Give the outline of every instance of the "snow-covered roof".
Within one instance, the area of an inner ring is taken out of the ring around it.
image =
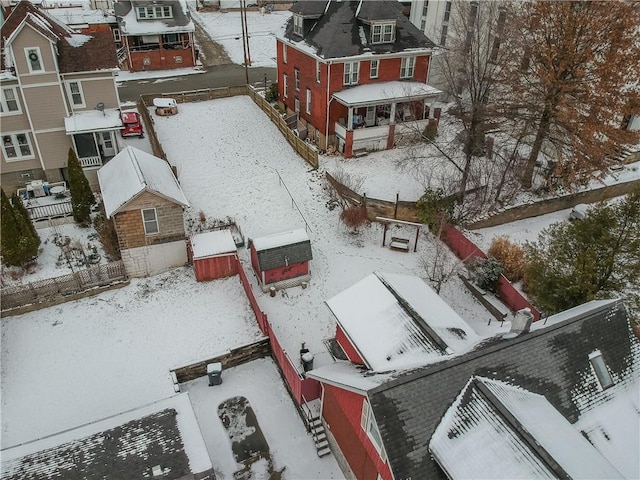
[[[144,191],[153,192],[183,206],[188,206],[189,204],[168,163],[159,158],[130,146],[123,150],[98,170],[98,178],[102,194],[107,218],[116,213],[129,201]]]
[[[310,241],[305,229],[298,229],[290,231],[278,233],[253,239],[253,244],[256,251],[260,251],[303,242],[308,242]]]
[[[206,258],[218,255],[232,252],[236,252],[236,245],[230,230],[225,229],[209,232],[196,234],[191,237],[191,244],[194,260]]]
[[[65,118],[65,129],[67,134],[113,130],[123,128],[123,124],[121,118],[119,109],[111,108],[113,109],[104,109],[104,111],[94,110],[90,110],[78,112],[74,112],[71,116]]]
[[[441,360],[444,356],[469,352],[481,339],[458,314],[448,305],[419,277],[407,275],[374,272],[326,302],[343,330],[357,349],[368,366],[374,371],[381,372],[418,366]]]
[[[136,10],[131,1],[120,1],[115,4],[115,8],[118,21],[122,35],[128,36],[137,35],[146,35],[163,34],[185,32],[195,32],[195,27],[189,12],[186,0],[164,0],[163,4],[171,6],[173,17],[155,20],[139,20],[136,14]]]
[[[533,322],[530,329],[532,331],[539,330],[559,323],[569,319],[574,319],[592,312],[602,307],[613,304],[620,300],[613,298],[615,299],[597,300],[593,300],[550,316],[537,322]]]
[[[95,24],[101,24],[116,23],[116,19],[115,15],[106,12],[102,10],[87,8],[89,6],[64,6],[66,7],[47,8],[46,11],[50,16],[54,17],[64,24],[77,28]]]
[[[340,103],[346,106],[351,106],[371,104],[379,104],[381,100],[385,100],[398,102],[414,100],[418,98],[434,97],[442,93],[441,91],[424,83],[416,82],[390,81],[388,82],[381,82],[362,85],[342,90],[333,94],[333,97]]]
[[[140,465],[139,458],[143,456],[152,462],[165,462],[165,467],[175,455],[180,453],[173,436],[179,432],[191,473],[201,473],[212,469],[212,465],[190,401],[188,393],[181,393],[142,407],[12,448],[2,450],[2,478],[19,478],[20,474],[31,473],[34,478],[64,478],[65,474],[84,472],[102,478],[102,474],[96,474],[104,469],[107,461],[112,474],[130,475],[137,471],[140,475],[157,463]],[[123,444],[127,444],[127,455],[123,454],[121,448]],[[173,417],[177,426],[178,432],[170,425]],[[106,436],[112,438],[111,442],[104,442]]]
[[[331,364],[319,367],[307,372],[307,377],[314,378],[322,383],[326,383],[363,394],[368,391],[384,383],[392,378],[391,373],[381,374],[364,375],[362,367],[357,366],[350,362],[346,361],[337,361]]]
[[[503,382],[480,377],[473,377],[447,412],[431,438],[429,449],[451,479],[476,478],[508,479],[519,478],[557,478],[564,471],[569,478],[612,479],[623,477],[543,396]],[[545,456],[549,457],[554,461],[549,463]]]

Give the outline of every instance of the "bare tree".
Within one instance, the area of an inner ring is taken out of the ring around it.
[[[640,45],[638,30],[640,11],[637,2],[617,1],[568,1],[562,2],[537,1],[522,3],[514,13],[514,21],[520,32],[509,47],[523,55],[521,62],[511,64],[514,68],[507,77],[521,116],[535,126],[530,152],[522,176],[522,184],[529,189],[532,185],[534,170],[541,153],[546,152],[557,165],[556,173],[565,184],[573,184],[595,176],[603,169],[607,155],[613,153],[619,145],[639,141],[636,133],[620,128],[622,119],[629,114],[638,113],[630,110],[633,104],[637,104],[638,92],[628,87],[640,77]]]
[[[458,259],[453,255],[449,249],[440,239],[441,234],[446,222],[445,218],[441,217],[438,228],[437,235],[429,235],[429,241],[431,248],[432,255],[425,255],[420,258],[420,263],[425,272],[429,283],[439,295],[442,286],[452,278],[463,271],[462,265]]]

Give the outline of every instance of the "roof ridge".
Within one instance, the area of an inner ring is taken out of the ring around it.
[[[140,182],[144,189],[148,188],[145,178],[141,170],[137,156],[135,152],[135,148],[130,146],[129,145],[128,149],[130,149],[130,155],[133,161],[132,162],[137,176]]]
[[[541,336],[548,335],[557,330],[577,322],[587,320],[596,314],[607,310],[611,311],[619,309],[622,303],[622,299],[618,299],[613,302],[597,306],[590,310],[578,313],[575,317],[563,320],[553,325],[523,334],[514,339],[508,340],[483,348],[483,344],[498,337],[491,337],[480,343],[475,350],[452,358],[446,359],[440,362],[424,366],[406,375],[398,377],[385,382],[369,391],[369,395],[371,395],[388,390],[400,385],[414,381],[419,379],[479,358],[532,339]]]

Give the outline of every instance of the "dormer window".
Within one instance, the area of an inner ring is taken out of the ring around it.
[[[30,73],[41,72],[44,70],[42,64],[41,55],[39,47],[35,47],[31,48],[26,48],[25,53],[27,58],[27,62],[28,68]]]
[[[303,36],[303,17],[300,15],[294,15],[293,18],[293,33],[300,36]]]
[[[600,386],[603,390],[608,388],[612,386],[614,382],[612,377],[604,360],[600,351],[596,350],[589,354],[589,360],[597,379]]]
[[[371,30],[372,34],[371,39],[372,44],[390,43],[395,41],[395,23],[385,23],[383,24],[373,24]]]
[[[159,6],[141,6],[137,7],[136,14],[137,12],[137,18],[142,20],[149,19],[154,19],[173,18],[172,11],[172,7],[167,5],[161,5]]]

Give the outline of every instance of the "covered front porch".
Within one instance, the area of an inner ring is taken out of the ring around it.
[[[118,143],[118,135],[123,126],[119,109],[103,109],[77,112],[70,116],[65,118],[65,125],[66,133],[72,137],[73,147],[83,168],[100,167],[119,152],[121,147]]]
[[[337,149],[349,158],[360,152],[391,149],[398,138],[422,133],[430,122],[437,122],[433,106],[436,98],[441,92],[433,87],[419,82],[410,82],[390,81],[353,87],[334,93],[332,98],[335,102],[331,114],[332,118],[338,118],[334,125],[335,143]]]

